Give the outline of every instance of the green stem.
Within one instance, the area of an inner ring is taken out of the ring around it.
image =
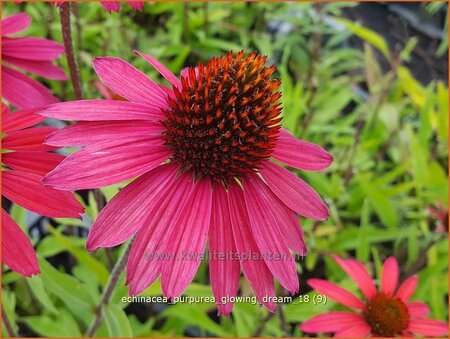
[[[103,307],[107,305],[109,302],[118,283],[119,279],[125,268],[133,240],[133,238],[128,244],[125,249],[122,253],[112,271],[108,282],[103,293],[98,306],[97,306],[94,318],[86,333],[86,337],[93,337],[100,326],[103,320],[102,313]]]

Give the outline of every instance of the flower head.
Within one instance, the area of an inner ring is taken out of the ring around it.
[[[163,75],[173,88],[159,85],[124,60],[108,57],[94,59],[94,68],[102,81],[115,93],[128,101],[106,100],[84,100],[50,105],[41,113],[45,116],[80,122],[55,133],[48,138],[47,143],[58,146],[81,145],[86,147],[67,158],[45,178],[45,183],[59,189],[66,190],[100,187],[138,177],[111,200],[99,215],[90,232],[87,242],[88,250],[119,245],[137,233],[128,261],[127,278],[131,294],[139,294],[160,275],[163,293],[170,298],[179,296],[194,278],[209,238],[210,279],[220,313],[229,315],[232,305],[227,298],[236,296],[239,285],[240,267],[260,301],[273,311],[274,277],[290,292],[298,291],[298,277],[291,249],[303,256],[307,252],[297,214],[320,220],[328,218],[328,209],[318,194],[302,180],[271,160],[275,159],[297,168],[316,171],[323,170],[331,164],[333,158],[319,146],[295,139],[288,131],[280,127],[279,81],[269,79],[275,67],[265,67],[265,58],[255,54],[231,53],[183,71],[180,80],[163,65],[150,56],[137,52]]]
[[[22,12],[2,19],[2,96],[13,105],[19,108],[29,108],[40,107],[59,101],[52,94],[48,88],[16,69],[17,68],[30,72],[49,79],[66,80],[67,78],[62,68],[54,65],[52,61],[64,53],[64,47],[60,44],[50,40],[46,39],[31,37],[9,37],[14,34],[26,29],[31,24],[31,18]]]
[[[333,311],[313,317],[300,325],[302,331],[310,333],[335,333],[335,337],[364,337],[368,336],[381,337],[411,336],[415,334],[426,336],[442,336],[448,333],[448,324],[442,321],[424,318],[429,314],[428,306],[421,302],[409,300],[415,291],[418,281],[417,275],[408,278],[398,287],[399,271],[397,260],[393,257],[388,258],[383,265],[381,280],[381,287],[378,291],[368,272],[361,262],[351,259],[344,260],[337,256],[333,257],[342,268],[358,285],[364,296],[364,301],[337,285],[321,279],[309,279],[307,283],[317,291],[354,310],[350,311]]]
[[[41,116],[37,115],[33,109],[19,111],[11,113],[8,106],[2,103],[2,160],[2,193],[4,197],[29,210],[50,217],[78,217],[83,212],[83,208],[71,193],[59,191],[48,187],[44,187],[41,182],[44,175],[53,169],[65,157],[61,155],[49,152],[56,148],[43,144],[44,139],[56,129],[44,126],[32,127],[45,119]],[[2,209],[2,261],[8,265],[11,269],[25,276],[39,273],[39,269],[34,251],[30,241],[6,211]]]

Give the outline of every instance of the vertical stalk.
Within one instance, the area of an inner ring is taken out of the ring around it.
[[[2,312],[2,322],[5,327],[6,331],[7,332],[9,337],[16,337],[18,336],[13,327],[10,321],[7,316],[6,312],[3,309]]]
[[[204,28],[205,34],[207,34],[209,23],[208,6],[209,5],[207,1],[205,1],[204,3],[203,1],[203,5],[204,23]]]
[[[103,293],[99,304],[96,309],[95,313],[94,318],[86,333],[86,337],[93,337],[100,326],[103,320],[102,313],[103,307],[107,305],[109,302],[118,283],[119,279],[125,268],[130,250],[133,242],[133,238],[128,244],[122,253],[112,271],[108,282]]]
[[[82,88],[76,63],[73,51],[73,47],[71,30],[70,13],[70,2],[64,2],[60,7],[60,18],[62,34],[70,74],[71,81],[74,89],[76,99],[79,100],[83,98],[82,93]]]
[[[183,2],[183,36],[182,34],[183,43],[187,44],[188,42],[189,44],[189,8],[190,10],[189,2]]]

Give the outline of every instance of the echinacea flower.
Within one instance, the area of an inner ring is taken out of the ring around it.
[[[26,29],[31,24],[31,18],[24,13],[19,13],[2,19],[2,97],[9,101],[13,105],[19,108],[28,108],[41,107],[59,101],[51,92],[48,88],[16,69],[16,68],[33,73],[48,79],[63,80],[67,79],[63,69],[53,64],[52,61],[64,53],[64,46],[51,40],[33,37],[10,37],[10,35],[17,33]]]
[[[408,278],[398,287],[399,273],[398,263],[394,257],[388,258],[384,263],[380,280],[381,286],[378,291],[368,272],[362,263],[352,259],[345,260],[337,256],[332,256],[341,267],[355,282],[361,290],[364,296],[364,301],[346,290],[325,280],[317,279],[309,279],[307,283],[318,292],[353,310],[349,311],[333,311],[315,316],[300,325],[302,331],[310,333],[335,333],[335,337],[345,337],[350,338],[361,337],[410,337],[415,334],[427,337],[432,336],[445,336],[448,332],[448,324],[442,321],[424,318],[430,313],[428,306],[424,302],[410,301],[410,297],[414,294],[418,281],[417,275]]]
[[[183,71],[180,80],[152,56],[137,52],[160,72],[171,85],[172,89],[159,85],[124,60],[113,57],[96,58],[93,62],[94,68],[101,80],[115,93],[128,101],[104,100],[73,101],[50,105],[41,113],[45,116],[80,122],[56,132],[47,139],[48,144],[60,146],[77,145],[86,147],[67,158],[44,179],[45,183],[61,190],[78,190],[105,186],[138,177],[113,198],[100,213],[88,236],[86,248],[90,251],[123,243],[137,232],[128,260],[127,279],[132,296],[140,293],[161,275],[162,292],[170,299],[181,295],[196,274],[209,236],[210,283],[221,314],[229,314],[233,303],[226,297],[235,297],[239,286],[240,267],[251,285],[259,301],[274,311],[274,277],[289,291],[296,292],[299,285],[295,261],[289,249],[305,256],[306,250],[301,226],[296,214],[319,220],[328,219],[328,209],[318,194],[300,178],[272,160],[277,160],[293,167],[313,171],[323,170],[331,164],[332,158],[325,150],[311,143],[298,140],[280,126],[279,81],[270,79],[276,67],[265,67],[266,58],[253,53],[245,57],[243,52],[227,54]]]
[[[51,217],[78,217],[83,212],[83,208],[71,193],[56,190],[49,187],[44,187],[41,182],[44,175],[53,169],[65,157],[61,155],[49,152],[56,148],[43,144],[44,139],[56,129],[46,126],[32,127],[45,119],[41,116],[36,114],[34,109],[22,110],[11,113],[8,106],[2,103],[2,195],[11,201],[27,209],[39,214]],[[2,208],[2,261],[15,271],[27,277],[39,273],[39,267],[32,244],[26,235],[6,211]]]

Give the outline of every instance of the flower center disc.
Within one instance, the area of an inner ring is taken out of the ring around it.
[[[389,337],[393,337],[397,335],[401,335],[403,331],[407,329],[409,321],[409,314],[406,305],[398,298],[392,298],[382,293],[379,293],[369,301],[363,314],[367,322],[371,328],[372,333],[380,336]]]
[[[239,177],[247,172],[256,170],[260,162],[269,158],[275,146],[280,127],[281,111],[279,100],[282,94],[276,91],[280,84],[280,80],[269,80],[275,70],[275,66],[265,67],[266,57],[253,53],[245,57],[241,50],[235,57],[231,52],[218,58],[213,58],[208,64],[189,69],[187,75],[181,78],[182,88],[173,88],[175,98],[168,97],[169,108],[164,111],[166,119],[162,122],[166,129],[164,133],[165,142],[173,151],[172,160],[179,163],[181,170],[193,172],[196,178],[208,176],[213,180],[221,181],[225,184],[234,177]]]

